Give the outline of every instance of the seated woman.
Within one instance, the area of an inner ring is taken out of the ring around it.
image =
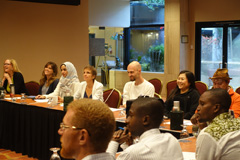
[[[42,78],[41,76],[40,82],[39,95],[46,95],[52,93],[55,89],[59,81],[59,79],[57,79],[58,70],[57,65],[53,62],[48,62],[44,67],[44,69],[42,73]]]
[[[165,105],[165,115],[169,117],[171,111],[173,107],[173,101],[180,101],[180,110],[184,111],[184,119],[190,119],[195,112],[196,108],[197,108],[200,95],[195,85],[195,77],[193,73],[189,71],[185,70],[184,70],[180,72],[177,81],[177,87],[171,92],[164,105]]]
[[[88,65],[89,66],[84,67],[83,77],[85,81],[81,82],[81,85],[76,96],[76,98],[89,98],[96,99],[102,101],[103,101],[103,84],[97,81],[96,79],[97,73],[96,69],[92,66]]]
[[[60,67],[62,76],[61,76],[58,84],[56,88],[53,93],[52,93],[48,95],[40,95],[35,97],[38,98],[46,98],[54,96],[58,96],[58,100],[62,102],[64,96],[74,96],[74,98],[76,94],[78,89],[80,88],[80,83],[78,77],[77,72],[74,66],[71,62],[64,62]]]
[[[9,92],[10,94],[10,84],[14,84],[15,88],[15,94],[19,94],[23,93],[28,94],[27,89],[26,90],[24,79],[21,73],[15,60],[13,59],[6,59],[4,63],[3,69],[4,67],[4,72],[2,81],[2,85],[8,94]]]

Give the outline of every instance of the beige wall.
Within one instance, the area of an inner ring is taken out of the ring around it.
[[[0,62],[3,63],[6,58],[13,58],[17,60],[19,67],[23,74],[26,81],[34,80],[35,81],[39,81],[43,68],[47,61],[54,61],[59,65],[66,61],[71,61],[77,69],[81,81],[82,79],[82,69],[88,62],[89,53],[88,26],[88,0],[81,0],[81,5],[77,6],[36,3],[11,1],[7,0],[0,0]],[[2,69],[0,69],[0,77],[2,77]]]

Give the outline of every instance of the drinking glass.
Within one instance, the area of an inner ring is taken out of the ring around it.
[[[192,128],[192,133],[196,138],[198,136],[199,132],[199,126],[197,125],[193,125]]]
[[[188,126],[186,125],[181,125],[183,128],[180,134],[180,139],[187,138],[189,137],[189,134],[186,128]]]
[[[54,98],[50,97],[48,99],[48,108],[52,108],[52,103],[53,99]]]
[[[61,160],[61,159],[57,152],[61,149],[59,148],[53,147],[55,148],[50,148],[50,149],[53,153],[51,156],[50,160]]]
[[[10,96],[12,99],[12,101],[15,101],[17,99],[14,99],[15,93],[15,88],[13,84],[10,84]]]
[[[26,104],[26,100],[25,93],[21,93],[21,98],[20,103],[22,104]]]
[[[4,90],[1,90],[1,92],[0,99],[4,99],[5,95]]]
[[[119,114],[120,117],[126,117],[126,109],[125,108],[121,110]]]

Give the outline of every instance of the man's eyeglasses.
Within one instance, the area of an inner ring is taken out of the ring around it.
[[[75,130],[79,130],[84,128],[78,128],[74,126],[68,126],[63,123],[60,123],[60,129],[64,130],[68,128],[74,129]]]
[[[85,128],[79,128],[75,126],[70,126],[66,125],[62,122],[61,124],[60,122],[60,129],[62,130],[66,130],[64,129],[70,128],[74,130],[80,130]],[[90,137],[90,133],[87,129],[87,131]]]

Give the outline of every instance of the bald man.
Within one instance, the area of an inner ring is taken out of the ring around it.
[[[134,61],[130,63],[127,68],[128,75],[130,79],[130,82],[127,82],[124,87],[123,92],[123,106],[126,106],[126,101],[129,100],[138,98],[140,96],[145,96],[154,97],[155,90],[153,85],[142,77],[141,70],[141,66],[139,62],[135,61]]]

